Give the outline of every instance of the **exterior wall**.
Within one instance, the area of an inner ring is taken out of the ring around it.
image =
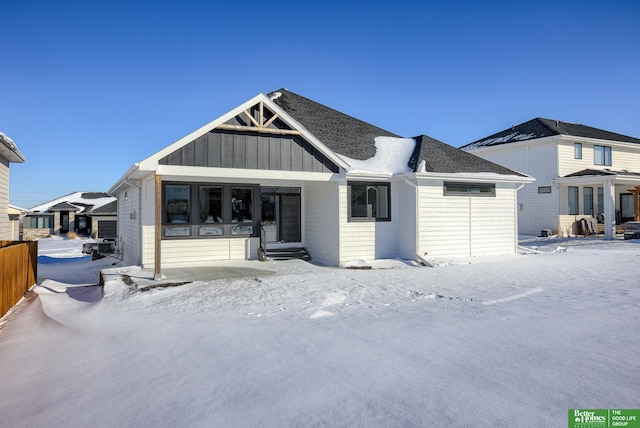
[[[117,215],[118,221],[117,225],[119,245],[122,247],[122,258],[125,263],[131,265],[141,265],[141,249],[139,222],[139,203],[141,194],[140,190],[134,186],[130,185],[118,193]]]
[[[23,240],[36,240],[40,238],[45,238],[51,235],[51,230],[46,228],[40,228],[36,229],[32,228],[23,228]]]
[[[518,225],[520,234],[539,236],[541,229],[557,229],[558,195],[552,185],[552,180],[558,177],[558,166],[561,161],[555,139],[549,138],[544,140],[537,140],[532,144],[520,143],[509,144],[471,151],[471,153],[514,170],[532,176],[537,180],[533,183],[525,184],[518,192]],[[538,194],[538,187],[552,186],[552,194]],[[571,156],[573,156],[573,147],[571,143]]]
[[[303,217],[304,245],[315,263],[334,266],[339,264],[339,256],[338,243],[340,230],[338,209],[339,205],[338,184],[334,182],[328,183],[307,183],[303,189],[304,206]]]
[[[339,228],[340,232],[339,237],[339,264],[343,264],[355,259],[363,259],[372,260],[376,258],[375,244],[376,228],[376,222],[348,222],[348,187],[346,183],[341,183],[338,190],[339,196]]]
[[[394,238],[397,242],[396,249],[399,256],[404,259],[408,260],[412,260],[416,258],[416,244],[417,240],[416,221],[416,188],[409,184],[403,181],[392,182],[392,218],[397,226]]]
[[[562,177],[575,172],[586,169],[601,169],[608,168],[614,171],[619,171],[626,170],[636,172],[640,172],[640,147],[622,144],[614,142],[601,141],[597,143],[589,142],[576,138],[575,140],[563,141],[558,145],[559,163],[559,176]],[[612,151],[612,166],[595,165],[594,160],[594,145],[610,146]],[[574,150],[574,143],[582,143],[582,159],[575,159]]]
[[[230,239],[204,239],[182,240],[163,240],[161,243],[162,268],[166,268],[188,266],[201,266],[213,261],[232,260],[243,260],[247,258],[247,254],[251,253],[252,248],[257,248],[257,244],[258,238],[232,238]],[[148,266],[153,268],[153,263]]]
[[[450,257],[513,254],[517,247],[517,237],[515,231],[515,186],[508,184],[496,184],[496,197],[462,196],[443,196],[443,180],[419,180],[419,198],[420,220],[419,229],[420,253],[428,257]]]
[[[11,240],[11,235],[8,211],[9,189],[9,161],[3,157],[0,157],[0,240]]]

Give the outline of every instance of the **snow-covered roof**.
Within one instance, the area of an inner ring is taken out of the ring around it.
[[[106,193],[102,192],[75,192],[33,207],[28,210],[31,213],[46,212],[52,210],[58,211],[63,210],[74,210],[78,213],[88,213],[94,210],[97,210],[106,205],[116,201],[115,197],[110,196]]]
[[[566,135],[576,137],[591,138],[612,141],[616,141],[636,144],[640,144],[640,139],[584,125],[578,123],[566,122],[550,119],[536,118],[531,120],[499,132],[461,147],[463,150],[469,150],[492,146],[542,138],[557,135]]]
[[[1,156],[9,160],[9,162],[21,163],[25,162],[25,159],[21,152],[18,149],[16,145],[11,138],[9,138],[5,133],[0,132],[0,156]]]

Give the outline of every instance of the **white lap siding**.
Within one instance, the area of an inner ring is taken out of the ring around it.
[[[334,266],[339,264],[339,216],[338,207],[339,203],[338,184],[334,182],[328,183],[310,183],[306,184],[303,191],[304,203],[304,244],[315,263]]]
[[[4,158],[0,156],[0,240],[7,240],[11,239],[10,226],[9,228],[8,206],[9,184],[9,162]]]
[[[419,191],[419,214],[420,254],[429,257],[456,257],[507,254],[515,253],[517,245],[517,236],[515,230],[515,190],[512,184],[496,184],[496,197],[470,196],[443,196],[443,181],[420,184]]]

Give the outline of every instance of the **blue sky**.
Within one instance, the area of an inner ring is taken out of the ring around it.
[[[0,130],[14,140],[28,162],[10,165],[10,203],[28,208],[75,191],[106,191],[132,165],[256,95],[282,87],[403,136],[426,134],[457,147],[532,118],[543,117],[580,123],[640,138],[640,1],[393,1],[258,1],[226,2],[202,1],[78,1],[0,0]]]

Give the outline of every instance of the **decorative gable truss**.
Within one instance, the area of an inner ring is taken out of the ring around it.
[[[233,168],[309,172],[339,172],[339,167],[331,160],[299,130],[287,124],[280,113],[273,111],[262,99],[250,107],[242,109],[236,114],[160,159],[158,163],[162,165],[190,166],[220,168]]]

